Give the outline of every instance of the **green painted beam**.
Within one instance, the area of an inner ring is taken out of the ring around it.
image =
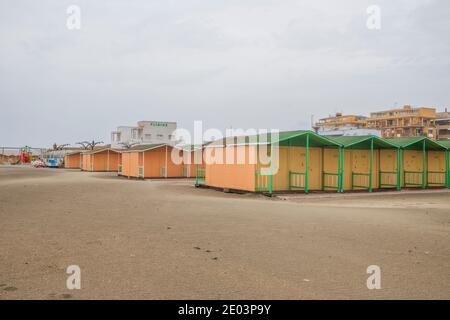
[[[309,168],[309,147],[310,137],[308,133],[306,136],[306,149],[305,172],[305,193],[308,193],[309,189]]]
[[[426,188],[426,184],[427,176],[426,177],[427,167],[426,150],[426,140],[424,139],[422,143],[423,147],[422,154],[423,163],[422,178],[422,188]]]
[[[373,138],[371,139],[370,150],[369,168],[370,171],[369,176],[369,192],[372,192],[372,185],[373,167],[373,146],[374,148],[373,142]]]
[[[399,147],[397,150],[397,190],[401,190],[401,156],[401,150]]]

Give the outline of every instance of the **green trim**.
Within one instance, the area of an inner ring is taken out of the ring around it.
[[[427,170],[427,162],[426,145],[426,140],[424,139],[422,143],[423,145],[422,155],[423,161],[423,166],[422,175],[423,173],[422,182],[422,188],[426,188],[427,178],[426,174]]]
[[[397,150],[397,190],[401,191],[401,166],[402,160],[401,162],[402,156],[401,150],[399,147]]]
[[[446,186],[446,181],[447,173],[442,171],[427,171],[427,186],[431,185],[434,186]],[[436,175],[443,175],[444,179],[443,178],[444,182],[430,182],[430,176],[432,177],[436,177]]]
[[[323,190],[328,189],[336,189],[339,193],[340,185],[340,181],[339,183],[340,178],[340,174],[338,170],[338,173],[333,173],[323,172],[322,179],[322,188]],[[325,184],[327,179],[325,178],[328,177],[337,177],[337,185],[327,185]]]
[[[341,169],[341,192],[344,192],[345,188],[345,150],[342,146],[341,149]]]
[[[404,185],[405,187],[410,186],[423,186],[424,184],[422,180],[420,183],[416,182],[410,182],[408,181],[412,180],[408,178],[415,177],[421,177],[423,180],[424,175],[422,171],[404,171]],[[411,179],[413,180],[419,180],[417,179]]]
[[[305,178],[305,193],[308,193],[309,189],[309,147],[310,137],[309,133],[306,137],[306,153],[305,158],[306,156],[305,165],[305,173],[306,171]]]
[[[370,184],[369,186],[365,185],[356,185],[354,179],[355,181],[355,177],[359,177],[364,176],[369,177],[369,184],[371,180],[370,177],[371,177],[371,173],[358,173],[352,172],[352,190],[356,190],[354,189],[356,188],[360,189],[358,188],[366,189],[370,190]]]
[[[195,185],[197,186],[205,183],[205,168],[199,168],[199,166],[200,165],[196,164],[196,168]]]
[[[288,177],[289,183],[289,190],[294,189],[301,189],[306,191],[306,179],[307,173],[305,172],[297,172],[289,171],[289,179]],[[305,176],[305,185],[301,186],[302,185],[296,185],[292,184],[292,177],[294,176]]]
[[[379,174],[379,184],[380,188],[383,187],[398,187],[398,171],[380,171]],[[395,178],[396,179],[391,179],[396,181],[394,185],[394,183],[384,183],[384,181],[383,177],[392,177],[393,174]]]
[[[338,148],[338,185],[337,192],[341,192],[341,148]],[[324,158],[322,161],[324,162]]]
[[[447,150],[445,155],[446,159],[446,187],[449,188],[450,188],[450,150]]]
[[[272,194],[273,192],[273,144],[271,144],[270,151],[270,167],[269,184],[269,193]]]
[[[257,170],[255,172],[255,191],[264,190],[262,191],[267,191],[271,192],[270,183],[270,177],[273,175],[269,174],[262,174],[262,172]],[[261,182],[259,178],[258,180],[258,176],[261,177],[267,177],[267,181],[266,182],[266,178],[260,179],[262,180]],[[262,183],[259,185],[257,184]]]
[[[370,151],[369,168],[370,172],[369,179],[369,187],[368,191],[371,192],[372,192],[372,188],[373,170],[373,152],[374,146],[373,137],[371,140]]]

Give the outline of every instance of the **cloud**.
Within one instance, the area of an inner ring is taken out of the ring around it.
[[[309,127],[311,114],[318,118],[337,111],[348,113],[367,113],[377,108],[386,108],[395,104],[432,105],[442,108],[448,105],[450,43],[448,39],[450,3],[436,0],[376,1],[381,9],[381,31],[366,29],[367,8],[373,2],[356,0],[338,1],[255,0],[243,1],[232,0],[204,1],[197,0],[171,1],[76,1],[81,8],[82,30],[70,31],[66,28],[67,8],[73,1],[23,1],[0,3],[0,107],[1,111],[0,144],[47,146],[55,142],[68,143],[94,138],[108,141],[110,132],[118,125],[131,125],[140,120],[159,120],[178,121],[179,125],[189,128],[195,120],[204,120],[206,127],[302,129]]]

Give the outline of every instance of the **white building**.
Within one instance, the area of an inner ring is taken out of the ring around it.
[[[328,128],[322,127],[317,130],[318,135],[319,134],[325,136],[361,136],[372,135],[376,136],[381,137],[381,131],[376,129],[360,128],[355,127],[335,128]]]
[[[173,133],[177,128],[177,122],[145,121],[139,121],[135,127],[131,126],[121,126],[117,127],[117,130],[111,133],[111,144],[112,148],[123,148],[127,145],[144,144],[169,143],[173,142]]]

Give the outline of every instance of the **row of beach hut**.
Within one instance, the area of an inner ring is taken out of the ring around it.
[[[371,192],[376,189],[426,188],[435,187],[450,187],[450,141],[436,141],[423,137],[384,139],[374,136],[323,137],[311,131],[280,132],[277,141],[270,141],[266,135],[247,136],[243,139],[228,138],[212,143],[204,148],[204,156],[221,159],[220,163],[198,164],[196,168],[196,186],[207,186],[222,189],[269,193],[299,191],[307,193],[311,191],[332,191],[341,192],[353,190],[365,190]],[[244,156],[240,161],[226,161],[230,153],[234,158],[239,153]]]
[[[66,155],[64,160],[65,168],[70,169],[79,169],[90,172],[116,172],[120,175],[125,177],[146,178],[195,177],[194,151],[179,148],[179,155],[182,160],[176,163],[172,159],[171,154],[174,147],[167,144],[152,144],[150,145],[138,145],[125,150],[121,150],[109,148],[100,148],[95,150],[85,151],[77,151]],[[191,161],[186,161],[189,156]]]
[[[333,191],[338,192],[362,190],[371,192],[378,189],[390,189],[444,187],[450,188],[450,141],[435,141],[425,137],[419,137],[384,139],[374,136],[355,136],[329,137],[321,136],[311,131],[289,131],[280,133],[273,142],[270,135],[260,135],[224,138],[205,145],[200,148],[176,149],[182,161],[175,162],[171,155],[175,147],[165,144],[138,145],[125,150],[106,148],[88,151],[77,151],[65,156],[65,167],[87,171],[96,171],[117,172],[120,176],[140,178],[158,178],[195,177],[195,185],[230,190],[271,193],[278,192],[288,192]]]

